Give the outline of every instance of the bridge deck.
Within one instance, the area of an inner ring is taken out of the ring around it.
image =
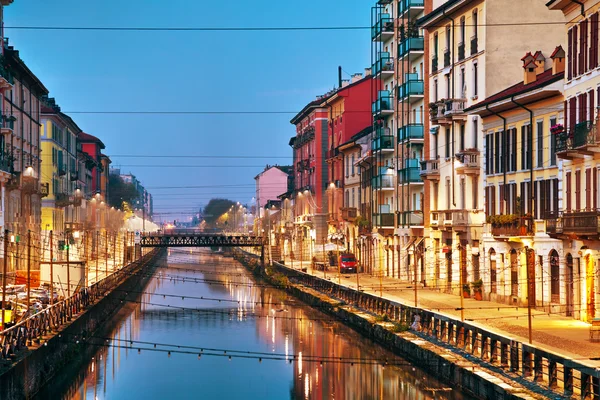
[[[263,242],[262,237],[242,235],[229,235],[207,234],[198,233],[186,234],[170,234],[155,234],[143,235],[140,240],[141,247],[246,247],[263,246]]]

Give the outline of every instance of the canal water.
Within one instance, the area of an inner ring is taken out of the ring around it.
[[[140,290],[138,300],[127,304],[114,319],[112,328],[100,337],[95,337],[95,352],[85,365],[67,368],[36,396],[40,399],[339,399],[466,399],[466,397],[326,315],[255,279],[233,259],[213,254],[207,249],[171,249],[168,258],[168,267],[158,268],[149,284]]]

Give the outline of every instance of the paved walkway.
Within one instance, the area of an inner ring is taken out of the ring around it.
[[[590,342],[589,337],[590,324],[559,315],[550,315],[532,309],[532,344],[536,347],[600,368],[600,361],[594,361],[589,358],[600,357],[600,342]],[[527,308],[513,307],[500,303],[470,299],[464,299],[464,318],[471,323],[492,332],[526,343],[528,342],[528,327]],[[414,307],[414,288],[411,283],[385,277],[381,279],[367,274],[359,274],[358,279],[361,291],[379,296],[382,287],[382,297]],[[437,312],[456,319],[460,319],[460,296],[440,292],[433,289],[419,287],[417,291],[417,307]],[[338,279],[338,273],[333,267],[328,272],[312,270],[309,263],[305,261],[303,265],[307,273],[327,279],[353,289],[357,288],[357,276],[353,274],[342,274]],[[299,269],[300,262],[294,262],[294,269]]]

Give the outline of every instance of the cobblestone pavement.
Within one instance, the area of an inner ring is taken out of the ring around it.
[[[575,359],[600,367],[600,362],[588,360],[600,356],[600,342],[590,342],[589,337],[590,324],[560,315],[549,315],[540,311],[532,310],[532,344],[537,347]],[[464,299],[464,317],[466,321],[490,331],[527,343],[528,339],[528,327],[527,308],[519,307],[511,307],[505,304],[487,301],[479,301],[472,299]],[[367,274],[359,274],[360,289],[367,293],[379,295],[381,285],[383,298],[414,306],[414,287],[409,283],[386,277],[380,279]],[[419,287],[417,291],[418,307],[437,312],[460,320],[460,296],[441,292],[437,290]],[[311,270],[310,263],[306,262],[302,264],[308,273],[331,280],[336,283],[340,281],[342,285],[356,289],[357,281],[355,274],[343,274],[338,279],[338,272],[332,268],[327,272]],[[294,269],[300,268],[300,262],[294,262]]]

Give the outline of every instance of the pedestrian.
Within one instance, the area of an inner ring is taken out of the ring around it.
[[[421,327],[420,322],[420,316],[416,313],[415,312],[413,322],[411,326],[411,329],[416,331],[420,331]]]

